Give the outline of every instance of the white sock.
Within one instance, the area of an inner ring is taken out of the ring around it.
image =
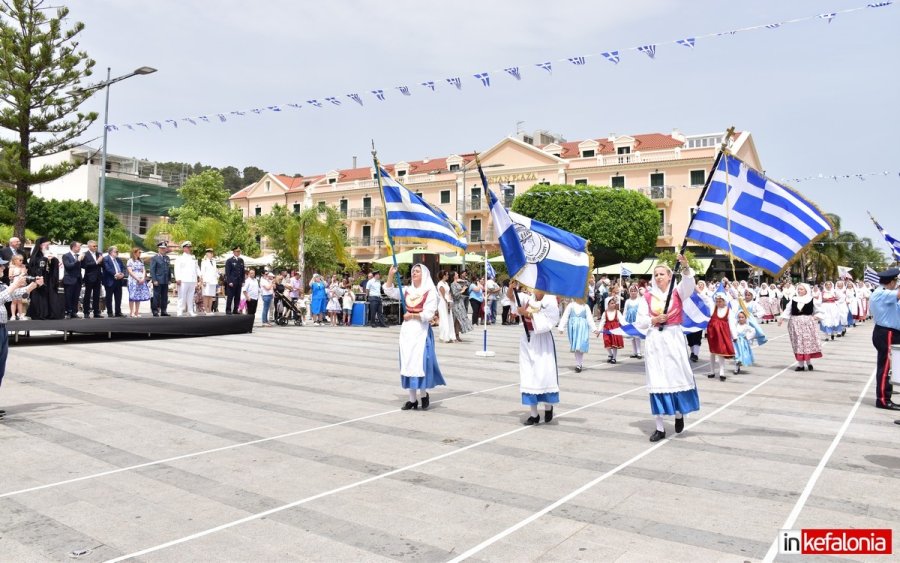
[[[409,401],[412,402],[416,402],[417,400],[416,390],[411,388],[409,390],[408,388],[409,396]]]
[[[719,360],[719,372],[720,376],[724,375],[725,369],[726,360],[724,356],[720,356],[718,360]]]
[[[533,404],[535,405],[530,405],[531,416],[534,417],[538,417],[538,408],[537,404]]]
[[[677,419],[681,419],[683,418],[683,414],[679,411],[676,411],[675,418]]]
[[[573,354],[575,355],[576,365],[578,366],[582,366],[583,364],[583,359],[584,355],[583,352],[577,351]]]
[[[691,348],[692,353],[696,356],[699,356],[700,346],[698,345],[692,345]]]
[[[612,350],[611,348],[611,352],[613,359],[616,359],[617,357],[617,353],[618,349],[617,348],[613,348]]]
[[[663,422],[663,417],[660,415],[656,415],[658,416],[655,416],[656,429],[661,432],[665,431],[664,423]]]
[[[633,350],[635,355],[641,355],[640,344],[640,340],[636,338],[634,338],[633,340],[632,338]]]

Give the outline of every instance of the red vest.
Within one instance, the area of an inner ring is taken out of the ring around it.
[[[680,325],[682,321],[682,304],[680,296],[678,292],[673,290],[672,297],[667,315],[666,325]],[[655,315],[652,306],[652,291],[646,291],[645,296],[651,316]]]

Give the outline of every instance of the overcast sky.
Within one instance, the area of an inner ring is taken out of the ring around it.
[[[864,214],[869,208],[889,230],[900,235],[900,163],[898,159],[898,78],[900,5],[839,15],[830,24],[822,20],[697,41],[695,49],[662,43],[682,38],[864,6],[868,0],[759,0],[752,2],[701,0],[568,1],[563,3],[529,0],[262,1],[226,0],[60,0],[71,8],[71,19],[86,23],[80,44],[97,63],[94,78],[101,79],[109,65],[114,77],[146,64],[160,70],[113,86],[109,123],[119,124],[210,115],[212,123],[110,133],[109,153],[161,161],[174,160],[222,166],[258,166],[271,172],[313,174],[351,166],[354,154],[362,164],[370,161],[370,139],[375,139],[382,161],[414,160],[488,148],[523,123],[523,130],[548,129],[572,141],[616,134],[681,131],[688,134],[722,131],[729,125],[752,132],[765,170],[773,179],[888,171],[888,175],[859,180],[817,180],[793,184],[825,211],[840,214],[844,228],[876,239],[877,233]],[[556,60],[617,49],[623,52],[619,66],[595,57],[581,67]],[[483,88],[472,74],[519,65],[522,81],[493,72],[491,88]],[[214,114],[279,104],[284,111],[252,114],[219,123]],[[659,42],[655,60],[624,48]],[[341,98],[342,106],[311,107],[306,99]],[[446,77],[462,77],[461,92],[446,84]],[[552,76],[533,65],[554,60]],[[381,103],[368,92],[382,88],[388,98]],[[359,92],[365,104],[362,108],[345,96]],[[91,129],[90,139],[101,136],[102,118]],[[434,93],[418,84],[428,79],[438,83]],[[412,95],[404,98],[394,87],[409,85]],[[86,108],[102,111],[102,94]],[[305,106],[298,110],[285,106],[292,101]]]

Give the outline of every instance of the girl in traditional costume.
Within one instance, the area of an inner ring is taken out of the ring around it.
[[[629,298],[626,300],[624,310],[624,319],[626,323],[634,324],[637,318],[638,312],[640,307],[641,299],[638,288],[636,284],[632,284],[629,288]],[[643,358],[641,351],[641,338],[632,336],[632,340],[633,354],[629,357],[639,359]]]
[[[725,360],[735,356],[733,341],[733,335],[731,310],[726,301],[726,296],[722,293],[717,293],[714,300],[715,304],[707,328],[708,343],[711,356],[711,372],[706,377],[715,379],[717,368],[720,381],[726,381],[725,371]]]
[[[737,314],[737,319],[734,334],[734,342],[735,360],[734,375],[740,374],[740,368],[753,365],[754,361],[754,356],[751,347],[757,333],[756,329],[748,322],[748,318],[743,310],[739,310]]]
[[[427,267],[423,264],[415,264],[411,269],[411,285],[404,288],[403,295],[405,310],[399,336],[401,387],[408,390],[409,400],[403,405],[402,410],[418,409],[420,404],[423,410],[429,408],[430,400],[428,390],[440,385],[445,385],[436,357],[433,333],[430,322],[436,313],[438,298],[437,291]],[[401,296],[400,290],[392,284],[397,270],[392,266],[382,288],[389,298],[399,300]]]
[[[615,299],[610,299],[607,303],[606,310],[601,317],[601,322],[598,329],[603,332],[603,341],[608,353],[608,363],[615,364],[617,361],[617,350],[624,348],[624,337],[618,334],[613,334],[609,331],[621,327],[625,320],[619,310],[619,300],[617,296]]]
[[[569,303],[566,307],[557,328],[561,334],[566,331],[570,345],[570,351],[574,353],[576,365],[575,372],[580,373],[583,368],[583,355],[588,352],[591,333],[596,332],[597,328],[590,310],[584,299],[580,298]]]
[[[840,308],[838,304],[839,299],[834,289],[833,283],[829,281],[824,284],[824,287],[817,299],[814,295],[817,306],[818,304],[822,318],[821,323],[822,330],[829,339],[833,341],[836,335],[841,335],[841,319]]]
[[[521,336],[519,357],[521,402],[530,408],[530,415],[523,424],[534,425],[540,422],[538,407],[539,403],[544,403],[544,422],[549,423],[553,417],[553,405],[559,402],[558,371],[555,344],[552,331],[559,321],[559,310],[556,297],[545,293],[536,289],[532,295],[519,292],[518,313],[522,319],[525,330]],[[510,300],[516,303],[517,284],[511,284],[508,291]]]

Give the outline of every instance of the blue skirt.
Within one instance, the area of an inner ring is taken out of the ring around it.
[[[427,333],[423,362],[424,377],[413,377],[401,376],[401,385],[403,389],[421,389],[426,390],[431,389],[439,385],[446,385],[445,381],[442,376],[435,353],[433,333],[430,326]]]
[[[754,361],[754,356],[749,341],[741,335],[735,344],[735,360],[745,366],[752,366]]]
[[[551,393],[531,394],[525,393],[521,393],[522,401],[522,405],[536,405],[540,402],[555,404],[559,403],[559,392],[553,392]]]
[[[690,390],[673,393],[652,393],[649,395],[651,407],[651,411],[653,415],[675,415],[676,411],[685,414],[699,410],[700,406],[699,397],[696,388]]]
[[[570,344],[570,352],[581,352],[585,353],[589,352],[590,338],[590,328],[587,319],[584,317],[574,315],[569,318],[567,330],[567,334]]]

